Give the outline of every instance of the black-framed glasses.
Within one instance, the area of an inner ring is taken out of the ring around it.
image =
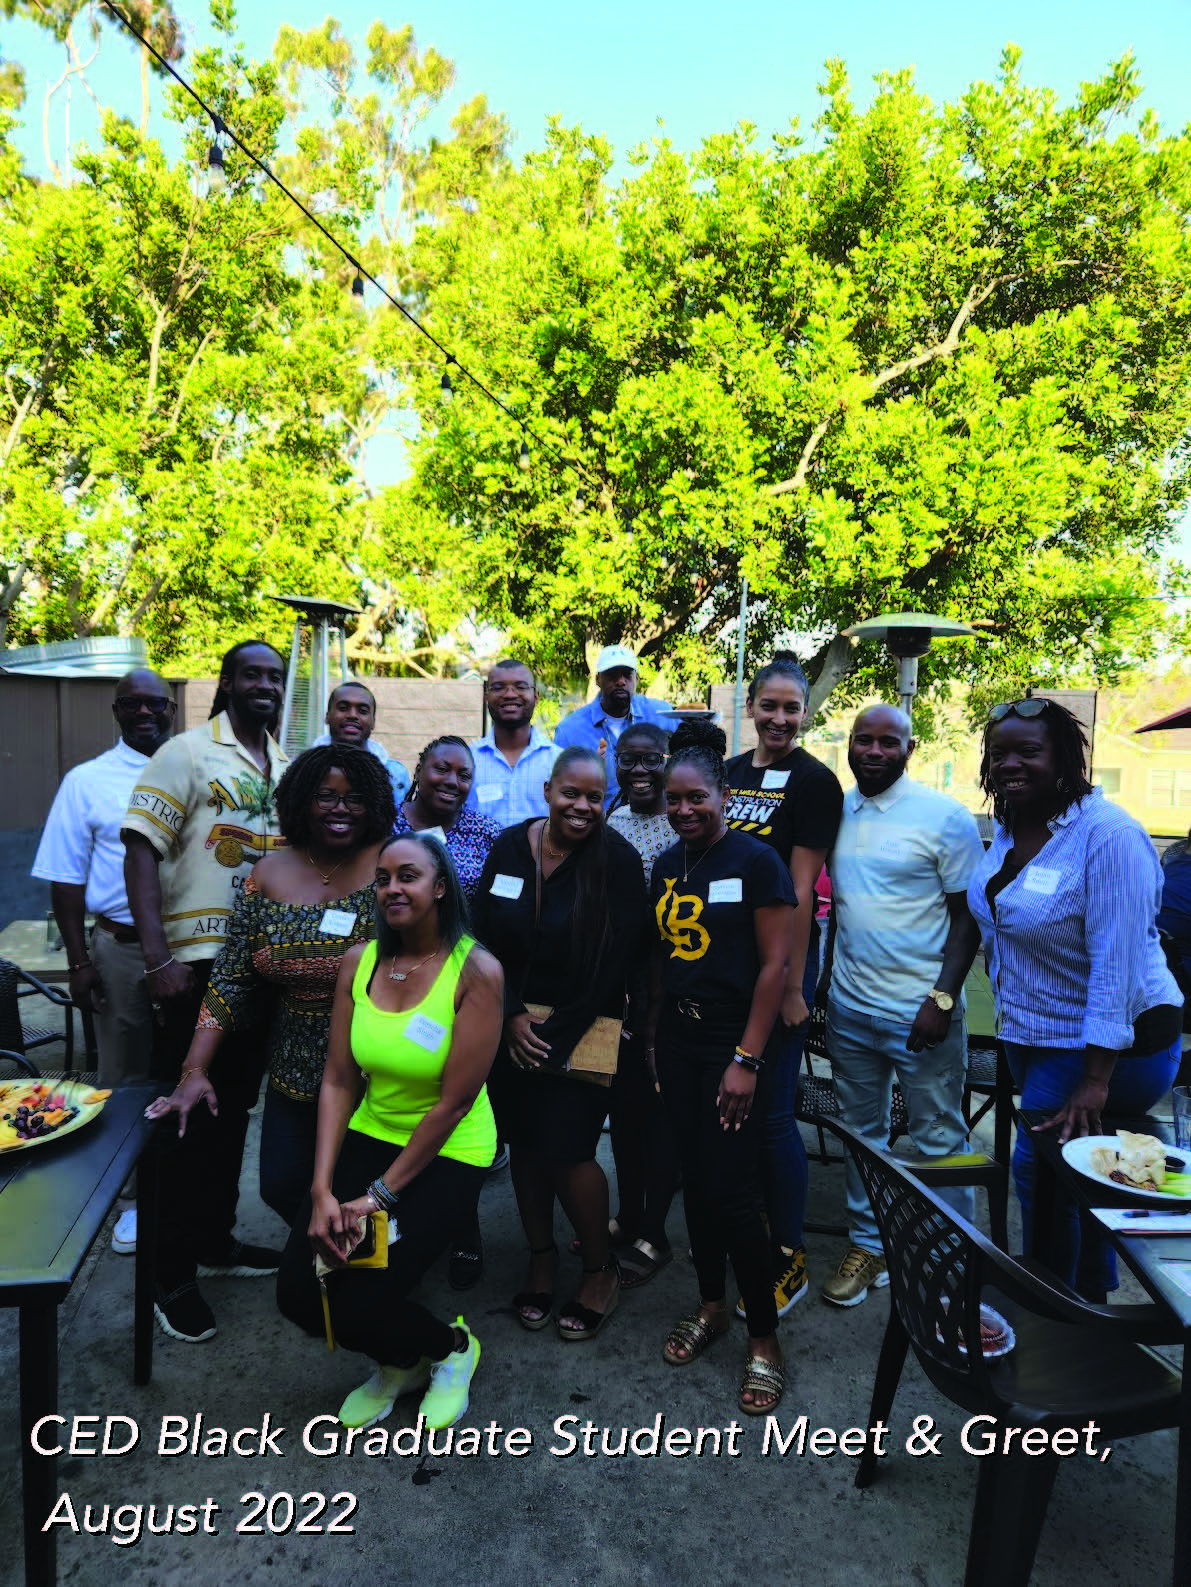
[[[1024,719],[1030,719],[1038,717],[1055,703],[1045,698],[1032,697],[1016,701],[1001,703],[992,707],[989,718],[991,722],[999,722],[1012,713]]]
[[[132,714],[147,708],[154,716],[163,716],[175,703],[166,697],[134,696],[117,696],[114,703],[117,710],[123,714]]]
[[[350,792],[342,794],[330,789],[322,788],[315,793],[314,802],[321,810],[330,811],[342,804],[351,813],[362,813],[366,807],[366,799],[358,793]]]
[[[643,751],[639,752],[618,752],[615,758],[617,769],[628,771],[640,766],[647,770],[657,770],[663,765],[666,757],[663,753],[656,751]]]

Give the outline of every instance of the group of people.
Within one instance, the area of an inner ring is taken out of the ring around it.
[[[198,1277],[276,1275],[280,1310],[303,1329],[369,1356],[375,1370],[339,1409],[345,1426],[369,1426],[414,1392],[430,1427],[449,1426],[465,1413],[481,1347],[463,1319],[441,1320],[415,1298],[419,1279],[447,1252],[456,1289],[480,1279],[479,1191],[505,1145],[527,1249],[525,1285],[511,1299],[520,1326],[578,1344],[596,1339],[626,1291],[652,1281],[674,1256],[666,1222],[680,1181],[698,1301],[664,1339],[663,1360],[688,1367],[742,1316],[749,1336],[737,1405],[748,1415],[772,1411],[786,1386],[777,1322],[809,1292],[803,1229],[809,1171],[794,1107],[810,1004],[825,996],[828,1045],[843,1118],[878,1146],[888,1140],[892,1082],[902,1085],[915,1151],[945,1157],[966,1147],[964,978],[983,942],[1005,1046],[1024,1099],[1063,1134],[1096,1132],[1103,1109],[1143,1110],[1171,1085],[1181,1050],[1181,1001],[1153,925],[1161,896],[1157,858],[1144,831],[1088,784],[1082,732],[1062,705],[1033,697],[996,707],[985,730],[981,777],[998,822],[987,854],[968,810],[907,776],[914,745],[906,716],[888,705],[861,712],[848,739],[851,791],[798,743],[810,690],[797,660],[781,652],[753,678],[746,703],[757,746],[726,762],[723,731],[638,694],[633,652],[610,645],[597,660],[597,696],[547,736],[535,724],[536,680],[520,661],[499,661],[484,682],[490,729],[475,745],[447,735],[425,746],[411,776],[372,741],[376,703],[363,683],[342,683],[327,702],[326,739],[288,762],[275,737],[285,666],[272,647],[249,640],[225,656],[209,722],[175,737],[172,691],[157,674],[139,669],[116,685],[117,747],[67,775],[48,821],[33,873],[50,881],[76,1003],[94,1013],[103,1085],[151,1077],[164,1088],[149,1114],[177,1121],[160,1135],[156,1313],[164,1331],[187,1342],[212,1338],[216,1325]],[[847,1309],[887,1281],[879,1234],[858,1175],[848,1168],[849,1247],[820,1287],[824,1301]],[[234,1235],[246,1122],[267,1073],[260,1153],[260,1196],[291,1230],[283,1250],[251,1245]],[[1116,1284],[1107,1249],[1064,1205],[1061,1275],[1094,1299]],[[575,1294],[560,1298],[556,1204],[562,1207],[582,1266]],[[1019,1131],[1013,1169],[1028,1231],[1032,1162],[1029,1132]],[[832,891],[831,929],[820,945],[814,890],[826,864]],[[616,1173],[616,1215],[596,1149],[607,1118]],[[135,1249],[135,1209],[118,1219],[115,1248]],[[947,1195],[970,1218],[971,1190]]]

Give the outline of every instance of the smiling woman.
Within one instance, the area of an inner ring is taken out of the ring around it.
[[[280,991],[269,1029],[269,1076],[262,1128],[260,1171],[262,1199],[289,1225],[312,1180],[317,1098],[325,1063],[333,990],[346,948],[373,935],[374,873],[379,845],[388,836],[394,813],[391,784],[383,765],[367,751],[341,745],[315,747],[296,758],[277,785],[276,805],[280,829],[289,844],[258,863],[244,883],[224,944],[215,962],[177,1090],[154,1105],[156,1116],[177,1113],[181,1135],[194,1106],[218,1106],[207,1072],[226,1035],[253,1024],[271,987]]]
[[[450,734],[428,743],[419,756],[409,794],[396,813],[393,836],[424,831],[442,838],[468,899],[474,897],[486,859],[501,829],[496,823],[465,805],[474,777],[474,756],[465,741]]]
[[[501,959],[506,979],[504,1041],[492,1074],[493,1099],[502,1138],[509,1142],[513,1183],[531,1254],[529,1281],[513,1302],[521,1325],[532,1332],[548,1325],[558,1258],[554,1241],[554,1204],[559,1200],[579,1237],[584,1274],[576,1296],[559,1310],[557,1331],[565,1341],[589,1340],[598,1333],[618,1300],[618,1276],[609,1249],[607,1180],[594,1157],[609,1099],[607,1089],[567,1071],[577,1047],[596,1030],[623,1020],[631,967],[640,967],[648,916],[641,863],[633,848],[604,824],[605,781],[602,757],[588,748],[570,747],[559,756],[544,791],[549,814],[506,830],[492,848],[476,901],[477,929]]]

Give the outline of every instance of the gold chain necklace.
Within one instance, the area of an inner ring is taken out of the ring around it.
[[[438,956],[442,950],[439,946],[427,957],[413,965],[407,971],[400,971],[396,968],[397,960],[394,954],[393,965],[389,973],[389,979],[399,983],[405,982],[419,969]]]
[[[566,858],[566,851],[556,851],[550,843],[548,836],[549,825],[548,818],[543,822],[542,833],[542,839],[546,852],[552,859],[561,861]]]
[[[324,886],[328,885],[331,879],[347,862],[347,856],[329,871],[324,874],[321,869],[311,857],[308,851],[303,851],[303,858],[320,877]]]
[[[726,827],[717,836],[698,856],[692,865],[689,860],[689,852],[685,841],[683,846],[684,854],[684,868],[683,885],[686,885],[688,877],[698,865],[715,846],[727,833],[728,828]]]

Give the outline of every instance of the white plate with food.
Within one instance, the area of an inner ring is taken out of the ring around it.
[[[1116,1135],[1088,1136],[1070,1139],[1061,1149],[1065,1161],[1078,1172],[1125,1195],[1158,1202],[1191,1212],[1191,1153],[1151,1136],[1122,1130]]]

